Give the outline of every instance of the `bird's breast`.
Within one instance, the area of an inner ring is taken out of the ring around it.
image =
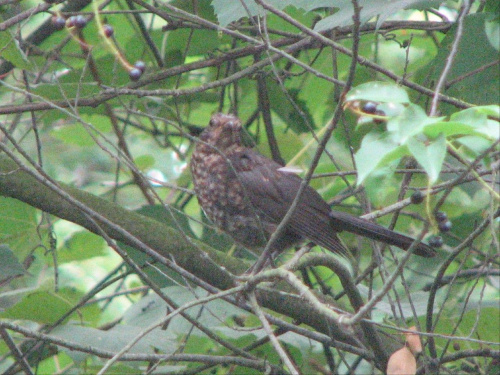
[[[191,168],[195,190],[200,205],[208,218],[219,228],[225,231],[238,242],[250,248],[262,247],[265,243],[271,230],[267,224],[262,222],[259,214],[249,201],[233,167],[228,162],[227,157],[214,153],[194,153],[192,157]]]

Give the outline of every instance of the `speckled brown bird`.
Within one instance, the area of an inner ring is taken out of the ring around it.
[[[250,249],[262,249],[289,209],[301,184],[301,178],[292,173],[282,170],[282,166],[260,154],[256,151],[243,145],[241,134],[242,129],[240,120],[235,116],[218,113],[213,115],[207,128],[202,133],[191,158],[191,167],[196,195],[207,217],[219,228],[227,233],[237,242]],[[277,238],[272,250],[278,252],[282,251],[307,239],[331,251],[346,256],[347,252],[337,236],[338,232],[347,231],[408,250],[414,240],[407,236],[397,233],[379,225],[345,213],[333,210],[313,188],[306,186],[300,200],[283,233]],[[423,243],[419,243],[413,252],[419,256],[430,257],[435,255],[434,249]]]

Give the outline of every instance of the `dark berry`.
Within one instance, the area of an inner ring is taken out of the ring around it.
[[[136,68],[132,68],[129,72],[129,76],[132,81],[136,81],[141,77],[142,73],[142,71],[140,69]]]
[[[422,203],[425,197],[425,196],[421,191],[417,190],[412,194],[410,198],[410,202],[413,204],[418,204]]]
[[[73,23],[75,27],[81,29],[85,27],[88,21],[86,17],[82,15],[77,15],[74,20]]]
[[[140,70],[142,74],[146,70],[146,66],[144,61],[139,60],[135,62],[134,67]]]
[[[103,32],[105,36],[109,38],[110,37],[114,34],[114,30],[112,26],[108,24],[104,24],[103,27]]]
[[[435,218],[438,223],[444,222],[448,220],[447,214],[445,212],[439,211],[435,213]]]
[[[443,221],[438,223],[438,227],[441,232],[447,232],[451,230],[452,226],[452,225],[451,221],[447,220],[448,221]]]
[[[431,247],[438,248],[442,246],[443,245],[443,241],[441,236],[432,236],[429,240],[428,242]]]
[[[75,22],[76,16],[73,16],[69,17],[66,21],[66,26],[69,28],[73,27],[75,24]]]
[[[66,19],[60,16],[53,16],[51,20],[52,23],[55,29],[60,30],[64,29],[66,25]]]
[[[377,104],[373,102],[367,102],[363,105],[362,110],[364,113],[373,114],[376,112]]]

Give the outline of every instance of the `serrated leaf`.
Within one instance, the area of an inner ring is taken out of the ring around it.
[[[427,143],[427,144],[413,137],[408,140],[407,145],[410,152],[425,170],[431,183],[436,182],[439,177],[446,153],[446,139],[442,133],[436,139]]]
[[[447,78],[448,82],[455,82],[443,93],[467,102],[486,105],[496,101],[498,97],[499,78],[498,59],[498,50],[492,47],[485,32],[485,23],[491,14],[477,13],[465,17],[458,50]],[[447,33],[441,44],[436,57],[420,70],[421,79],[437,81],[448,59],[451,46],[457,39],[457,28],[455,24]],[[454,107],[443,103],[440,107],[442,114],[450,114],[456,111]]]
[[[245,17],[263,16],[264,14],[268,13],[265,9],[252,0],[240,0],[236,1],[218,0],[213,0],[212,5],[220,25],[224,27],[233,22]],[[304,0],[289,0],[285,1],[281,0],[265,0],[268,4],[279,10],[282,10],[289,6],[293,6],[297,8],[301,8],[307,11],[319,8],[334,6],[335,7],[339,7],[328,0],[320,0],[316,1]],[[341,0],[343,4],[347,0]]]
[[[225,27],[232,22],[236,21],[244,17],[252,17],[258,15],[262,15],[265,13],[264,9],[253,1],[247,0],[235,1],[219,0],[215,0],[212,2],[218,21],[221,26]]]

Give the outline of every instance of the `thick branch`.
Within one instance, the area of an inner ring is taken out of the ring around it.
[[[191,245],[178,231],[160,222],[128,210],[120,206],[83,191],[61,184],[62,188],[74,198],[122,228],[166,258],[174,259],[176,264],[219,289],[224,290],[234,286],[234,281],[225,270],[237,274],[243,273],[250,265],[240,260],[226,255],[197,241],[193,241],[195,246]],[[0,195],[16,199],[63,219],[77,224],[97,234],[103,230],[112,238],[134,247],[134,243],[129,237],[122,234],[114,228],[101,222],[98,229],[92,220],[68,201],[26,172],[19,169],[14,162],[3,156],[0,160]],[[258,290],[259,303],[264,307],[286,315],[298,322],[306,324],[330,336],[335,340],[355,345],[355,340],[332,321],[328,321],[324,316],[312,312],[299,296],[273,289],[263,288]]]

